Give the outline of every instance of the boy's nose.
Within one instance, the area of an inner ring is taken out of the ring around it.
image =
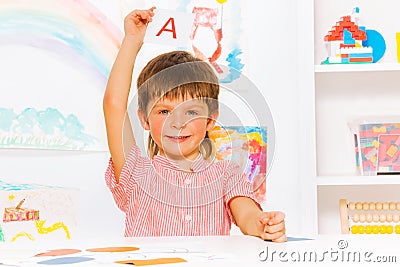
[[[171,123],[169,123],[171,127],[179,129],[185,126],[185,122],[183,116],[177,112],[172,112],[169,118],[170,122]]]

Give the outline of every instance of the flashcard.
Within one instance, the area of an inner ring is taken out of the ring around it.
[[[154,15],[153,20],[148,26],[144,40],[144,42],[164,45],[168,45],[178,47],[186,47],[188,44],[190,35],[193,25],[194,18],[194,14],[190,13],[180,12],[172,10],[160,9],[154,9]]]

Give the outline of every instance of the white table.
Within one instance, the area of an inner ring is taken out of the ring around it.
[[[287,266],[308,266],[312,265],[325,266],[377,266],[377,261],[386,261],[385,266],[397,266],[400,262],[400,236],[392,235],[353,235],[319,236],[315,239],[310,239],[289,237],[288,242],[284,243],[277,243],[267,242],[255,237],[238,235],[237,236],[203,237],[170,237],[148,238],[130,238],[111,240],[103,240],[100,236],[96,239],[79,241],[79,240],[64,242],[59,244],[49,243],[0,244],[0,266],[50,266],[36,263],[44,261],[67,257],[92,258],[92,260],[73,264],[69,266],[123,266],[125,265],[113,263],[118,260],[124,260],[129,258],[144,259],[167,257],[179,257],[185,259],[187,263],[179,263],[159,265],[158,266]],[[37,253],[52,249],[59,249],[61,248],[73,248],[82,250],[82,252],[66,256],[50,257],[31,257]],[[130,246],[139,247],[138,251],[125,253],[119,252],[110,253],[88,252],[84,249],[99,247],[115,247],[118,246]],[[51,266],[66,266],[62,264]]]

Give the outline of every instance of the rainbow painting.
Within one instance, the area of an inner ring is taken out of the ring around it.
[[[104,14],[96,7],[86,0],[34,0],[2,0],[0,7],[0,62],[2,100],[0,104],[0,148],[34,148],[80,150],[107,150],[101,103],[108,76],[123,36],[121,30]]]

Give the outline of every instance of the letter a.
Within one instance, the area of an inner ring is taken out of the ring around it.
[[[161,29],[156,35],[156,36],[160,36],[160,35],[163,31],[172,32],[174,40],[175,38],[176,40],[176,33],[174,20],[171,16]],[[171,21],[171,25],[172,29],[168,29],[166,28],[167,26]]]

